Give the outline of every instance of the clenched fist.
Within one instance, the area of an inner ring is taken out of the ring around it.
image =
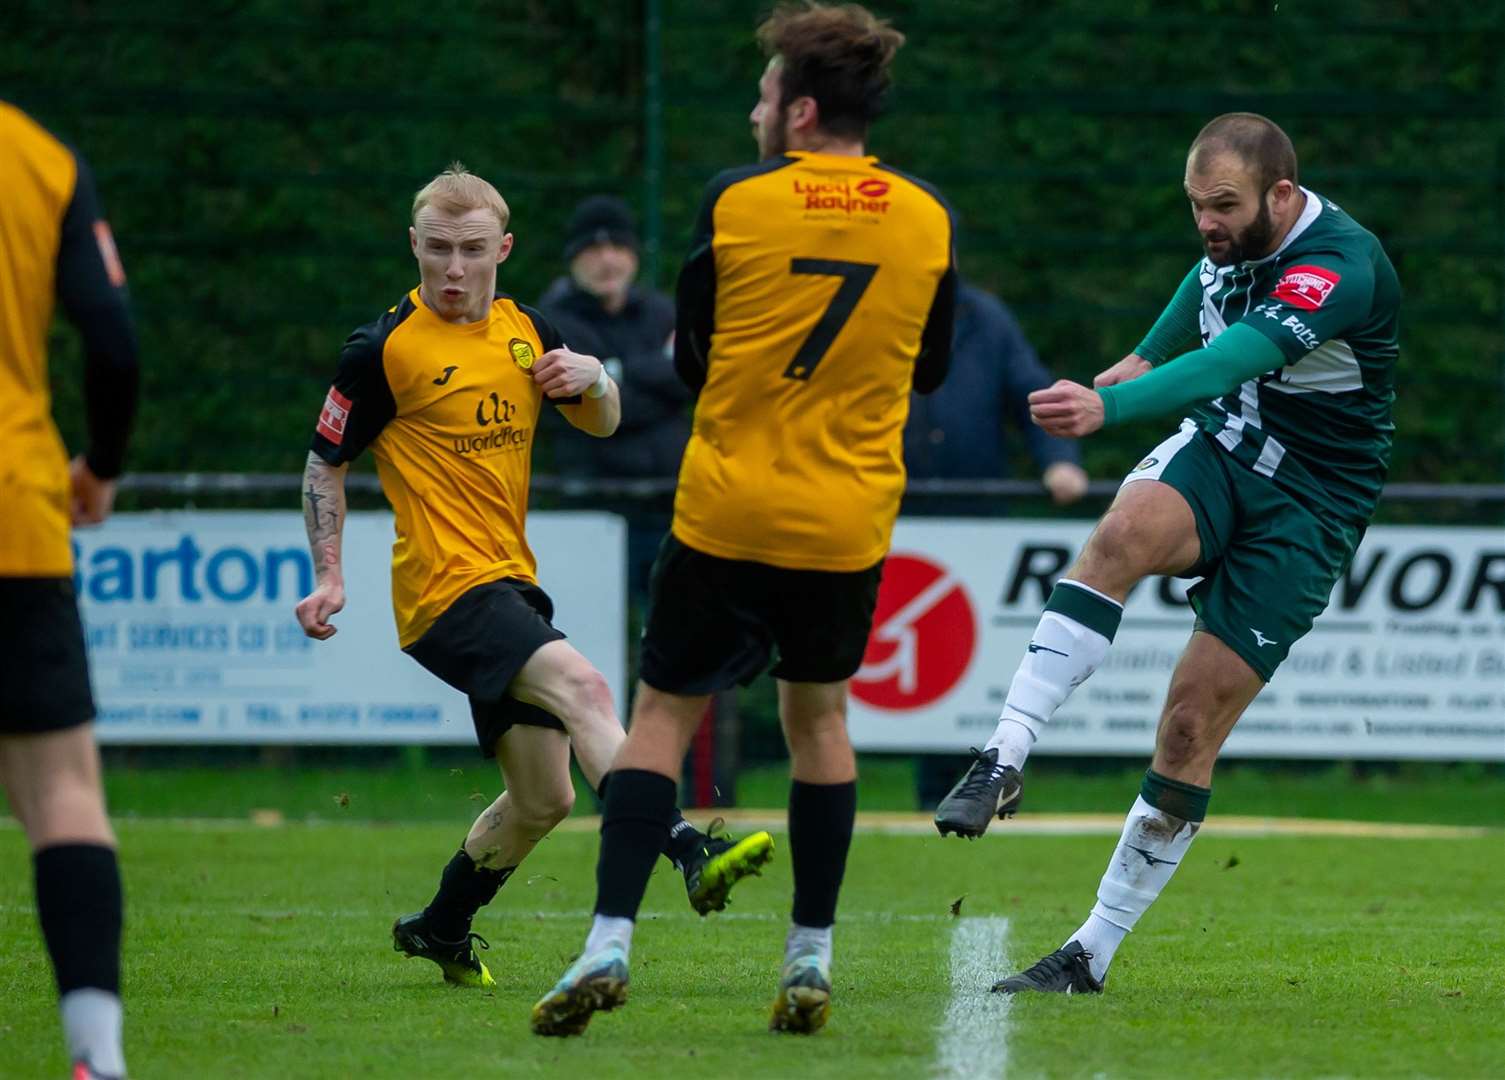
[[[1104,404],[1096,391],[1067,380],[1059,380],[1050,387],[1030,393],[1028,400],[1031,417],[1036,424],[1052,436],[1073,438],[1088,435],[1102,427],[1104,420]]]

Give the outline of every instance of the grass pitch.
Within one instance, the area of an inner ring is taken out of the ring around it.
[[[974,844],[919,835],[858,835],[839,912],[832,1025],[813,1039],[770,1035],[765,1028],[790,898],[786,842],[765,877],[742,883],[728,912],[701,920],[687,908],[682,879],[663,862],[652,882],[634,947],[632,998],[625,1010],[597,1017],[584,1039],[542,1040],[528,1033],[528,1010],[580,947],[591,907],[596,838],[590,831],[561,831],[545,842],[477,921],[499,987],[486,993],[444,987],[436,967],[391,952],[390,921],[425,902],[465,826],[337,824],[277,827],[135,821],[120,826],[127,899],[127,1052],[134,1077],[329,1077],[506,1076],[915,1077],[933,1076],[952,987],[948,958],[958,897],[961,917],[1004,916],[1010,924],[998,975],[1057,946],[1085,914],[1113,839],[1100,836],[992,835]],[[1103,998],[1018,998],[1000,1028],[973,1036],[1007,1041],[1010,1077],[1495,1076],[1505,1062],[1505,919],[1505,838],[1501,834],[1441,839],[1220,836],[1214,817],[1163,897],[1122,949]],[[63,1076],[65,1068],[48,970],[35,925],[24,840],[16,828],[0,828],[0,1076]]]

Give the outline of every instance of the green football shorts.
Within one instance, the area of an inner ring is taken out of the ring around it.
[[[1365,530],[1363,524],[1322,519],[1267,478],[1245,468],[1189,419],[1127,475],[1123,484],[1155,479],[1170,485],[1185,498],[1193,511],[1201,547],[1201,561],[1178,577],[1201,577],[1188,592],[1200,628],[1215,635],[1244,659],[1267,683],[1295,642],[1305,635],[1328,603],[1332,589],[1349,564]]]

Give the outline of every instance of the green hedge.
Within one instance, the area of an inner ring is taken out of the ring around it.
[[[753,155],[747,120],[761,63],[751,38],[759,6],[718,0],[617,4],[535,1],[433,5],[427,18],[396,2],[243,5],[164,3],[139,16],[113,5],[24,2],[9,11],[0,50],[0,96],[18,102],[82,149],[94,165],[132,281],[148,377],[133,468],[295,471],[343,335],[390,304],[414,279],[404,228],[410,193],[452,157],[495,180],[512,204],[517,245],[502,286],[529,300],[558,272],[562,222],[576,198],[599,189],[657,202],[663,217],[661,280],[670,278],[706,178]],[[1505,28],[1467,3],[1072,3],[1048,6],[951,0],[878,4],[908,33],[893,112],[874,132],[874,152],[941,185],[962,219],[962,268],[1013,305],[1047,362],[1064,376],[1086,379],[1134,344],[1199,251],[1179,186],[1185,144],[1210,115],[1240,107],[1278,119],[1295,138],[1306,182],[1343,205],[1384,239],[1406,288],[1395,479],[1497,481],[1505,470],[1505,316],[1500,307],[1505,275],[1505,93],[1499,60]],[[645,15],[661,16],[663,160],[646,169]],[[1104,476],[1123,470],[1159,435],[1164,424],[1110,432],[1088,443],[1088,466]],[[75,343],[67,332],[55,335],[58,410],[70,438],[79,434]]]

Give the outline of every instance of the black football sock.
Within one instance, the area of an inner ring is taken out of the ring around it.
[[[693,827],[675,806],[670,811],[668,822],[668,837],[663,853],[679,871],[683,871],[686,861],[693,857],[707,838],[706,834]],[[608,781],[612,774],[608,773],[603,777],[595,792],[604,809]]]
[[[683,816],[679,809],[675,808],[670,811],[668,833],[664,853],[677,869],[683,871],[685,865],[701,848],[707,836],[693,827]]]
[[[813,784],[795,780],[791,785],[788,813],[791,859],[794,881],[793,923],[803,927],[820,928],[832,926],[854,825],[856,808],[856,781],[834,784]]]
[[[445,942],[458,942],[467,939],[475,913],[491,901],[517,867],[493,869],[477,865],[462,847],[444,868],[438,890],[424,912],[424,917],[435,937]]]
[[[116,853],[109,847],[89,844],[63,844],[43,848],[34,854],[35,891],[40,924],[52,961],[59,993],[60,1014],[71,1060],[86,1062],[100,1073],[124,1075],[125,1067],[122,1051],[122,1010],[119,993],[123,897]]]
[[[119,956],[123,917],[123,897],[116,856],[112,848],[89,844],[61,844],[40,849],[34,856],[36,900],[42,932],[52,961],[60,996],[81,988],[95,988],[114,994],[119,993]]]
[[[595,913],[609,917],[635,919],[655,862],[667,847],[670,820],[674,812],[677,793],[675,782],[665,775],[646,770],[623,769],[613,771],[607,791],[601,829],[601,844],[597,870],[598,890]]]

